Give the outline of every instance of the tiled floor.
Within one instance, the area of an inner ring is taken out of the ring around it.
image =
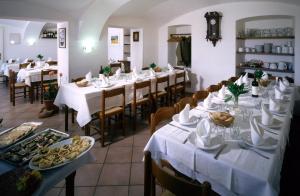
[[[112,144],[106,147],[102,148],[98,141],[91,150],[91,151],[95,158],[95,162],[86,165],[77,170],[75,185],[76,184],[75,195],[86,196],[100,195],[103,196],[114,196],[112,195],[125,196],[129,195],[136,196],[143,195],[144,168],[142,160],[143,156],[143,149],[150,136],[148,129],[148,125],[145,123],[141,123],[138,127],[136,132],[132,133],[128,123],[126,127],[126,136],[117,136]],[[3,127],[9,127],[14,126],[27,121],[42,121],[43,125],[39,128],[42,130],[49,127],[62,131],[64,130],[64,113],[62,112],[55,116],[44,119],[38,119],[38,114],[43,105],[36,101],[32,104],[30,104],[28,99],[18,98],[15,108],[10,104],[8,90],[4,85],[0,84],[0,115],[4,116]],[[62,181],[50,189],[50,191],[45,195],[52,196],[65,195],[64,181]],[[69,122],[71,134],[84,134],[80,127],[76,124]],[[158,187],[157,192],[161,191]]]

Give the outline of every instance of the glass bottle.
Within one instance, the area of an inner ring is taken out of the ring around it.
[[[254,79],[252,82],[252,97],[258,97],[258,95],[259,87],[257,86],[259,86],[257,81],[255,76]]]

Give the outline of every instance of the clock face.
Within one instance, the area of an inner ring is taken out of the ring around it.
[[[211,19],[210,22],[211,25],[215,25],[216,24],[216,20],[215,19]]]

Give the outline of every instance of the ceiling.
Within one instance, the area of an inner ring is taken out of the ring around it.
[[[25,28],[27,26],[28,22],[28,21],[15,20],[5,19],[0,19],[0,26],[3,25],[12,26],[10,27]]]

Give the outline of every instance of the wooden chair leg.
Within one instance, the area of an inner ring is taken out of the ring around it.
[[[26,98],[26,87],[23,88],[24,98]]]
[[[15,106],[15,90],[14,87],[12,91],[14,92],[12,92],[12,96],[13,106]]]
[[[74,109],[71,109],[71,116],[72,122],[74,125],[75,119],[74,120],[75,116],[74,118],[75,113]]]
[[[124,137],[125,135],[125,120],[124,122],[125,118],[124,119],[125,116],[124,111],[121,115],[122,129],[122,133]]]
[[[101,123],[100,127],[101,137],[101,146],[104,147],[104,133],[105,123],[105,119],[103,118],[101,118],[101,122],[99,123]]]

